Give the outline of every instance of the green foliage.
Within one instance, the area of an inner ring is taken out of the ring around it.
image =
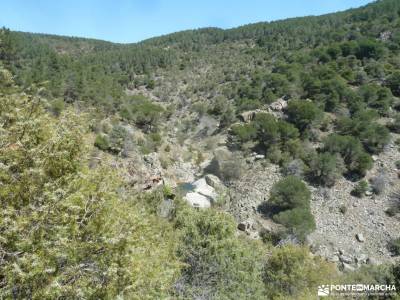
[[[398,280],[398,266],[394,265],[395,266],[382,264],[383,265],[364,265],[360,267],[360,268],[353,272],[349,272],[343,276],[339,279],[338,283],[345,284],[348,282],[367,282],[372,285],[388,285],[397,284]]]
[[[393,239],[389,244],[388,247],[389,249],[393,254],[397,256],[400,255],[400,238],[395,238],[397,239]]]
[[[302,132],[311,127],[314,122],[318,120],[321,116],[322,112],[318,108],[313,102],[297,100],[293,100],[289,102],[287,109],[288,121],[292,123]]]
[[[360,87],[359,93],[363,100],[368,106],[377,110],[381,114],[386,114],[393,101],[393,96],[390,90],[386,88],[382,88],[375,84],[367,84],[369,85],[364,85]]]
[[[235,137],[237,143],[243,144],[252,140],[256,139],[257,135],[257,129],[251,124],[245,124],[243,125],[238,125],[232,126],[231,130],[231,134]]]
[[[63,100],[61,99],[56,99],[50,103],[50,109],[53,114],[58,117],[64,109],[65,108],[65,104]]]
[[[396,114],[393,121],[389,124],[388,123],[388,128],[392,131],[396,133],[400,133],[400,114]]]
[[[283,225],[288,229],[290,234],[294,234],[302,242],[308,234],[313,231],[316,227],[315,221],[313,216],[309,209],[303,208],[292,208],[294,209],[285,210],[273,216],[273,220]]]
[[[234,137],[234,142],[241,144],[251,141],[257,142],[263,149],[269,158],[273,160],[273,155],[274,151],[294,158],[298,157],[301,151],[301,148],[298,141],[299,133],[297,129],[292,125],[282,120],[277,120],[272,114],[260,113],[257,114],[252,122],[248,124],[238,125],[233,126],[231,133]],[[278,163],[282,161],[282,156],[279,154],[279,158],[273,161]]]
[[[362,198],[368,190],[369,185],[368,185],[367,181],[363,180],[362,180],[360,181],[359,181],[352,191],[351,194],[357,197]]]
[[[294,176],[289,176],[275,183],[271,191],[269,201],[270,204],[275,206],[282,210],[297,208],[309,208],[309,202],[311,198],[311,194],[306,185],[298,178]]]
[[[120,153],[124,147],[124,143],[128,136],[128,134],[125,128],[119,125],[114,125],[109,135],[109,150],[114,153]]]
[[[363,144],[367,151],[374,153],[378,153],[383,150],[383,147],[388,143],[390,139],[390,135],[388,130],[386,127],[373,121],[377,118],[377,113],[372,110],[363,110],[355,113],[352,118],[343,118],[338,121],[338,129],[341,134],[346,135],[352,135],[358,138]]]
[[[362,145],[358,140],[353,137],[349,136],[343,136],[335,134],[330,134],[324,141],[324,145],[323,150],[332,154],[340,154],[346,166],[348,172],[352,172],[360,176],[365,176],[366,171],[372,167],[373,163],[372,159],[363,149]]]
[[[381,42],[371,39],[362,39],[362,40],[358,42],[358,47],[357,47],[355,55],[360,59],[367,58],[371,58],[378,59],[382,57],[385,51],[384,52],[385,49]]]
[[[333,265],[328,263],[317,257],[311,256],[306,248],[300,248],[292,246],[286,246],[282,248],[275,248],[267,261],[264,271],[264,275],[266,286],[268,293],[268,298],[273,299],[288,299],[293,297],[293,299],[312,299],[315,294],[315,287],[321,284],[333,284],[336,280],[337,274]]]
[[[389,87],[394,95],[398,97],[400,96],[400,71],[396,71],[388,77],[386,83],[388,87]]]
[[[343,161],[340,156],[326,152],[320,153],[315,155],[314,157],[310,158],[309,167],[309,176],[312,181],[322,185],[329,186],[333,186],[338,178],[341,176],[344,171]]]
[[[279,210],[273,217],[274,220],[283,225],[288,229],[289,233],[294,235],[301,240],[304,240],[307,234],[315,229],[315,222],[310,210],[310,204],[311,194],[307,187],[298,177],[293,176],[289,176],[274,184],[271,190],[268,204]]]
[[[76,298],[113,298],[122,297],[143,299],[166,298],[179,273],[180,265],[175,255],[177,240],[168,225],[137,207],[134,201],[123,201],[116,191],[122,184],[116,173],[106,168],[89,171],[86,167],[83,121],[69,111],[64,112],[57,121],[45,114],[39,99],[16,94],[2,97],[0,152],[0,196],[2,208],[0,215],[0,229],[2,233],[0,247],[8,255],[3,257],[0,270],[1,285],[0,293],[4,298],[37,299]]]
[[[110,149],[110,143],[107,135],[103,134],[98,134],[95,139],[94,146],[101,150],[106,151]]]
[[[196,211],[192,208],[183,205],[177,212],[175,223],[176,228],[180,230],[181,242],[178,252],[186,264],[181,278],[177,285],[177,295],[183,298],[197,298],[228,299],[232,298],[249,299],[262,299],[266,293],[262,279],[263,261],[263,253],[261,245],[257,242],[246,241],[236,237],[235,232],[236,228],[235,223],[231,217],[224,213],[211,210]]]
[[[152,102],[148,99],[143,96],[134,96],[129,99],[123,106],[121,110],[121,115],[125,120],[132,121],[138,126],[143,128],[148,131],[151,130],[156,129],[164,111],[164,108],[159,105]]]

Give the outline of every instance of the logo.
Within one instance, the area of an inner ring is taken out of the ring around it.
[[[319,297],[336,296],[353,296],[366,295],[370,296],[374,295],[377,296],[381,296],[396,295],[396,289],[395,285],[373,284],[362,284],[358,283],[356,284],[336,284],[326,285],[328,284],[318,286],[317,294]]]
[[[320,285],[322,286],[318,286],[318,291],[317,295],[320,296],[324,297],[325,296],[329,296],[330,292],[330,286],[328,285]]]

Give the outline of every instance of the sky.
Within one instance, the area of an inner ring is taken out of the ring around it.
[[[361,6],[373,1],[370,0],[198,0],[194,1],[186,0],[34,0],[0,0],[0,27],[4,26],[13,30],[92,38],[123,43],[137,42],[148,38],[183,30],[207,27],[231,28],[251,23],[311,15],[318,15]]]

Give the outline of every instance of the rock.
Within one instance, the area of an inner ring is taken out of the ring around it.
[[[205,178],[201,178],[193,183],[194,188],[194,192],[195,192],[209,198],[213,201],[216,201],[218,195],[217,194],[212,186],[208,185]]]
[[[378,160],[378,156],[374,155],[371,156],[371,157],[374,162]]]
[[[209,199],[205,196],[195,192],[190,192],[185,195],[184,198],[188,203],[194,207],[199,208],[207,208],[211,207],[211,203]]]
[[[353,260],[350,256],[343,255],[340,255],[340,257],[339,257],[341,262],[348,264],[350,264],[354,261]]]
[[[363,264],[367,263],[368,259],[368,256],[365,254],[359,254],[359,255],[355,257],[355,261],[359,264]]]
[[[221,181],[217,176],[210,174],[209,174],[205,176],[205,180],[207,184],[215,189],[221,188],[223,185]]]
[[[237,228],[242,231],[246,231],[246,226],[248,225],[244,222],[240,222],[242,223],[239,223]]]
[[[331,262],[335,263],[339,262],[339,257],[336,255],[334,255],[330,257],[327,259]]]
[[[254,119],[256,112],[254,111],[247,111],[245,112],[244,112],[239,115],[240,119],[244,122],[249,122]]]
[[[356,234],[356,238],[359,242],[363,243],[365,240],[364,236],[362,235],[364,234],[358,233]]]
[[[356,269],[354,267],[349,264],[345,263],[342,264],[343,270],[345,272],[352,272]]]
[[[281,111],[287,107],[288,103],[283,99],[278,99],[278,100],[270,104],[270,108],[273,110],[277,111]]]
[[[173,201],[170,199],[165,199],[160,205],[158,215],[163,218],[170,218],[174,207]]]
[[[366,262],[368,263],[366,264],[373,265],[378,265],[379,263],[375,258],[371,257],[369,257]]]
[[[252,229],[253,227],[253,221],[251,220],[245,220],[247,221],[243,221],[238,224],[238,229],[242,231],[246,231],[246,232]]]

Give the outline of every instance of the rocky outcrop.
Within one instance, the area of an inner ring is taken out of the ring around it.
[[[211,203],[210,199],[205,196],[200,194],[196,192],[188,192],[184,197],[187,202],[192,206],[196,208],[207,208],[211,207]]]
[[[277,111],[281,111],[285,109],[286,109],[286,108],[288,104],[288,102],[281,98],[276,101],[270,104],[270,106],[269,106],[272,110]]]
[[[217,194],[215,190],[212,186],[208,185],[205,178],[202,178],[192,183],[194,187],[194,192],[206,197],[210,199],[210,201],[216,201],[218,195]]]
[[[192,187],[193,185],[192,191],[188,192],[184,197],[185,200],[193,206],[201,208],[207,208],[216,203],[221,195],[225,192],[225,188],[226,189],[217,176],[209,174],[205,176],[190,184]]]

